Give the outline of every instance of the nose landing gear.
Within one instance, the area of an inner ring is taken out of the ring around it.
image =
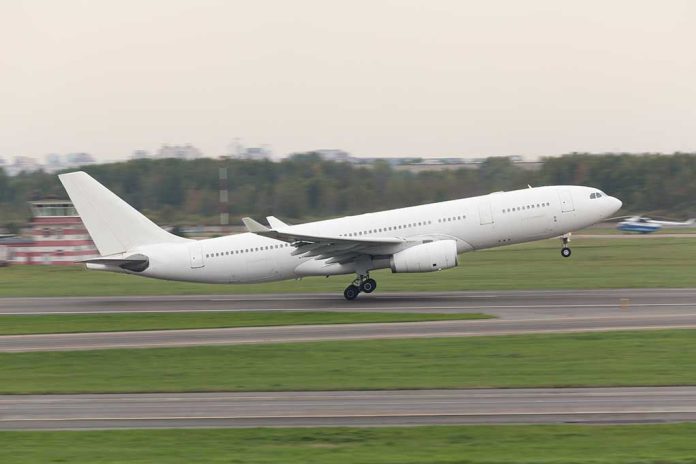
[[[567,258],[571,256],[571,250],[568,244],[570,240],[570,233],[562,236],[561,237],[562,244],[561,255],[565,258]]]
[[[364,275],[359,274],[356,278],[344,291],[344,296],[346,300],[353,300],[357,297],[360,292],[368,293],[372,293],[376,289],[377,285],[376,281],[370,278],[369,273]]]

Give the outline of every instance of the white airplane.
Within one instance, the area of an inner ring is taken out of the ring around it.
[[[378,284],[369,275],[370,270],[389,268],[396,273],[437,271],[458,266],[458,253],[561,236],[563,258],[571,255],[566,234],[599,222],[613,215],[622,205],[621,201],[594,188],[578,186],[551,186],[496,193],[475,197],[289,226],[275,217],[268,217],[269,228],[249,218],[243,219],[249,233],[199,240],[192,240],[173,235],[163,230],[83,171],[59,175],[59,177],[102,257],[85,261],[88,268],[179,281],[215,283],[253,283],[317,276],[356,274],[356,278],[344,291],[345,299],[354,300],[360,292],[372,293]]]

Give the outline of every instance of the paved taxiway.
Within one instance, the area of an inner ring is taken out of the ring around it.
[[[475,336],[536,333],[653,329],[664,328],[696,328],[696,289],[631,289],[627,290],[557,291],[522,291],[374,294],[352,302],[346,302],[334,295],[297,295],[91,298],[0,299],[0,314],[79,313],[171,311],[318,310],[347,311],[482,312],[495,315],[498,319],[459,321],[325,325],[92,333],[1,336],[0,352],[5,352],[211,345],[392,338]]]
[[[603,314],[622,305],[629,304],[631,310],[661,311],[665,310],[696,309],[696,288],[681,289],[627,289],[492,291],[434,292],[410,292],[386,293],[379,290],[369,295],[360,295],[357,300],[346,302],[340,294],[311,293],[307,294],[219,295],[136,296],[116,297],[0,298],[0,314],[64,314],[154,312],[211,311],[303,310],[340,311],[370,311],[461,312],[484,311],[504,318],[524,318],[540,316]]]
[[[207,427],[292,426],[346,426],[487,423],[624,423],[690,421],[696,420],[696,387],[635,387],[629,388],[503,389],[433,390],[301,392],[149,394],[53,395],[0,395],[0,429],[128,428],[132,427]]]

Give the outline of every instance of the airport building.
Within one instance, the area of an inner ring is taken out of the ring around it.
[[[30,202],[32,214],[27,236],[0,239],[0,255],[4,256],[6,261],[12,264],[68,265],[83,260],[100,256],[73,204],[68,200],[56,200],[50,199]]]

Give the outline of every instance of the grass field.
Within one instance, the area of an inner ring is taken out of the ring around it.
[[[164,313],[130,313],[108,314],[66,315],[20,315],[0,316],[0,335],[85,332],[129,331],[185,329],[235,327],[253,327],[266,326],[397,322],[486,319],[494,316],[477,313],[446,314],[440,313],[401,313],[355,312],[287,311],[263,311],[211,312],[201,311],[199,312]]]
[[[234,463],[257,464],[284,463],[345,464],[349,463],[394,464],[434,463],[439,464],[490,464],[494,463],[555,464],[587,463],[600,464],[677,464],[696,463],[696,424],[662,424],[658,425],[590,426],[573,425],[499,426],[464,426],[377,428],[224,429],[80,431],[50,432],[0,432],[0,462],[7,464],[66,462],[75,464],[138,463]]]
[[[201,347],[0,354],[0,393],[170,392],[189,391],[257,391],[391,389],[481,387],[538,387],[670,385],[696,384],[696,330],[665,330],[659,331],[509,336],[464,338],[379,340]]]
[[[372,273],[379,283],[378,291],[445,291],[483,289],[554,289],[668,287],[696,287],[696,275],[693,264],[696,260],[696,238],[656,238],[647,240],[593,239],[572,241],[573,255],[570,259],[560,258],[558,239],[469,253],[461,255],[459,268],[436,273],[420,274],[392,274],[386,270]],[[86,270],[79,266],[73,267],[14,266],[0,269],[0,297],[188,294],[302,292],[333,292],[339,296],[350,280],[351,276],[340,276],[329,278],[306,278],[300,281],[289,281],[251,285],[217,285],[169,282],[132,276]]]

